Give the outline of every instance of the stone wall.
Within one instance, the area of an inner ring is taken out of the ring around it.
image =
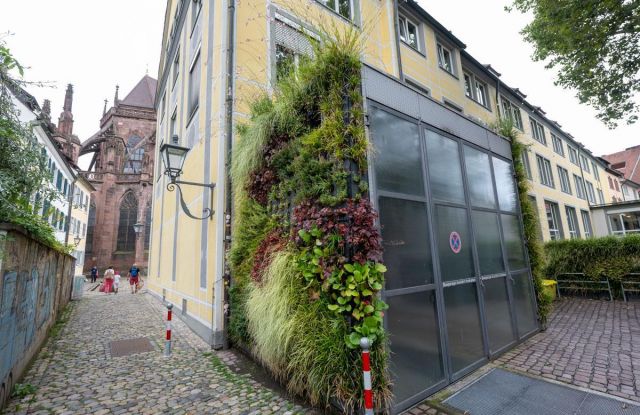
[[[0,406],[1,409],[14,384],[18,382],[29,363],[47,338],[48,332],[60,313],[70,300],[75,266],[75,259],[71,256],[57,251],[33,239],[21,228],[5,223],[0,223]]]

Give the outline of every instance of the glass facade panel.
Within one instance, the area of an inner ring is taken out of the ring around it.
[[[526,263],[522,236],[518,217],[513,215],[502,214],[501,218],[504,236],[504,240],[507,257],[507,262],[510,270],[517,270],[525,268],[527,265]]]
[[[371,112],[371,127],[374,144],[375,170],[377,189],[420,196],[424,195],[424,188],[421,153],[419,138],[419,130],[417,125],[382,110],[372,107]]]
[[[449,353],[451,360],[453,373],[457,372],[478,361],[484,357],[484,353],[476,287],[475,283],[471,283],[444,288],[445,311],[447,324]]]
[[[501,210],[516,212],[516,196],[515,181],[513,175],[513,170],[510,163],[494,157],[493,162],[496,186],[498,195],[499,206]]]
[[[437,206],[435,218],[437,225],[437,244],[440,262],[440,268],[443,281],[450,281],[465,278],[473,277],[474,273],[471,250],[471,241],[468,226],[467,213],[466,209],[451,207]]]
[[[474,228],[474,232],[479,259],[480,271],[482,275],[487,275],[500,273],[504,272],[504,265],[500,241],[497,214],[492,212],[474,211],[472,214],[472,221]]]
[[[495,200],[493,182],[491,175],[489,156],[485,153],[470,147],[464,146],[465,167],[467,176],[470,199],[473,206],[488,208],[495,208]]]
[[[487,328],[489,340],[489,344],[491,352],[496,352],[516,339],[511,320],[511,311],[510,311],[505,277],[500,277],[483,281],[484,287],[484,299],[485,315],[487,323]]]
[[[427,211],[425,203],[385,197],[380,197],[379,210],[384,250],[384,261],[388,269],[385,277],[387,290],[424,285],[433,283],[433,275],[432,260],[429,241],[429,232],[427,218]]]
[[[417,394],[444,379],[444,370],[440,344],[440,337],[437,317],[435,296],[433,291],[428,291],[398,296],[387,297],[386,302],[390,305],[386,315],[390,346],[393,351],[390,355],[390,367],[394,380],[394,392],[396,401],[400,402]]]
[[[520,337],[538,328],[537,315],[534,306],[533,288],[531,282],[528,271],[512,275],[513,281],[513,291],[518,330]]]
[[[426,130],[428,164],[430,173],[431,191],[434,200],[464,204],[465,201],[458,149],[458,143],[451,139],[442,136],[432,131]]]

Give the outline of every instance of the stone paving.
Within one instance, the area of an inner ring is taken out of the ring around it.
[[[589,389],[640,402],[640,311],[640,302],[607,301],[571,298],[560,300],[553,304],[555,308],[549,321],[549,327],[547,331],[536,335],[500,358],[495,362],[503,365],[507,368]]]
[[[547,331],[539,333],[512,350],[503,355],[480,371],[485,371],[497,366],[539,377],[549,379],[635,401],[640,403],[640,302],[607,301],[576,298],[564,298],[555,302],[553,311],[549,319]],[[425,402],[405,412],[405,414],[416,415],[459,413],[454,410],[439,411]],[[450,386],[447,390],[457,389],[472,381],[466,378]]]
[[[89,292],[82,300],[72,303],[69,321],[55,338],[49,340],[22,381],[36,387],[36,393],[20,399],[14,398],[8,405],[6,413],[15,414],[197,414],[278,414],[319,413],[302,406],[276,389],[267,387],[245,371],[238,373],[250,363],[232,351],[215,352],[178,319],[173,318],[173,355],[169,358],[163,357],[165,326],[163,319],[165,309],[159,301],[144,293],[131,295],[126,286],[118,295]],[[153,351],[121,357],[111,357],[109,343],[115,340],[132,339],[146,336],[153,344]]]

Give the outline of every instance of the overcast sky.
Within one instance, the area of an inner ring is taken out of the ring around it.
[[[27,67],[26,78],[31,81],[53,81],[53,88],[29,88],[41,104],[45,97],[52,100],[52,115],[56,120],[62,108],[66,83],[74,83],[74,131],[83,141],[98,130],[105,97],[112,104],[115,86],[119,83],[121,100],[148,71],[152,77],[157,75],[166,0],[114,0],[106,1],[84,0],[21,0],[4,3],[0,15],[0,31],[14,34],[4,38],[16,57]],[[542,107],[550,118],[555,120],[597,155],[618,151],[630,146],[640,144],[640,124],[609,130],[595,118],[593,109],[579,104],[573,93],[553,85],[553,74],[540,63],[533,63],[530,58],[532,48],[522,40],[519,32],[529,18],[516,12],[510,14],[504,11],[506,0],[418,0],[423,7],[467,45],[467,51],[482,63],[490,63],[501,74],[504,82],[523,91],[531,103]]]

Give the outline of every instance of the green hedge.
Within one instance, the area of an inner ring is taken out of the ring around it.
[[[592,279],[597,279],[604,275],[614,281],[619,280],[627,273],[640,270],[640,235],[631,235],[624,237],[608,237],[584,239],[575,239],[549,242],[545,246],[547,261],[546,273],[548,277],[554,277],[562,273],[577,272],[583,273]]]

